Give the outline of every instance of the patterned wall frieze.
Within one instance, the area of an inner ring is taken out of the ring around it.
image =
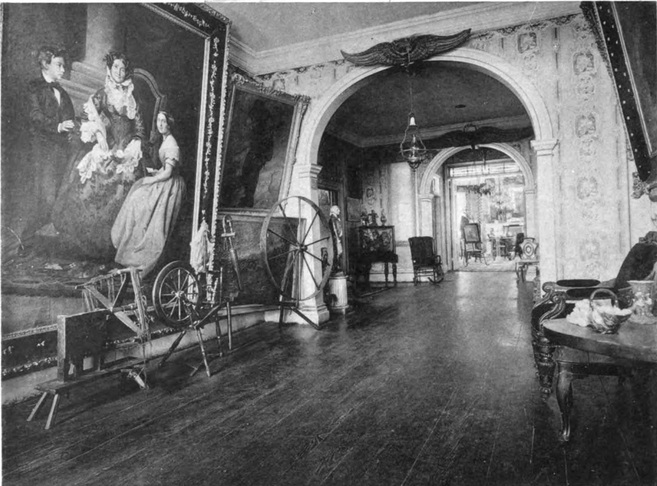
[[[230,82],[234,85],[245,85],[247,84],[258,92],[264,95],[274,96],[286,98],[296,102],[300,102],[304,105],[307,105],[310,101],[310,97],[305,95],[298,94],[294,94],[279,90],[276,89],[272,86],[259,83],[253,83],[252,79],[239,73],[235,72],[230,75]],[[304,112],[307,107],[308,106],[304,106]]]
[[[471,36],[464,46],[484,51],[496,51],[491,46],[496,43],[502,38],[517,36],[522,39],[513,39],[512,45],[521,42],[526,68],[529,73],[536,71],[538,64],[537,52],[538,48],[538,33],[553,28],[568,24],[579,16],[572,14],[530,24],[522,24],[505,28],[480,32]],[[327,70],[332,72],[335,81],[350,71],[355,67],[343,59],[338,59],[315,64],[297,67],[287,70],[258,75],[256,79],[266,84],[273,84],[277,79],[280,84],[284,78],[287,90],[295,89],[290,87],[300,83],[289,83],[290,79],[302,77],[307,73],[311,73],[310,78],[316,80],[325,79]],[[586,22],[582,22],[583,27],[588,28]],[[502,43],[508,48],[509,42]]]
[[[483,32],[470,38],[466,45],[471,48],[483,51],[489,51],[491,42],[495,36],[495,34],[491,32]]]
[[[586,48],[575,52],[572,54],[572,71],[576,88],[577,101],[582,102],[587,102],[592,101],[596,91],[596,75],[597,73],[595,57],[590,49]]]
[[[516,44],[516,48],[522,59],[522,71],[527,77],[532,78],[537,75],[538,65],[538,57],[540,54],[536,32],[532,31],[518,33]]]
[[[519,31],[526,30],[538,31],[547,29],[556,26],[566,25],[572,21],[576,16],[575,14],[571,14],[529,24],[521,24],[496,30],[499,34],[506,36],[515,36]]]

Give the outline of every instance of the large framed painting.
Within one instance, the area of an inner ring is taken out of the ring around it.
[[[175,175],[180,177],[181,204],[166,226],[176,227],[170,245],[174,253],[186,252],[194,230],[203,218],[212,226],[213,199],[217,191],[217,147],[221,146],[224,118],[226,53],[228,22],[212,10],[195,4],[6,4],[3,8],[2,135],[3,139],[2,176],[7,192],[3,191],[3,224],[8,224],[17,235],[58,235],[67,254],[111,263],[117,252],[110,231],[130,189],[142,177],[147,176],[151,159],[163,159],[155,150],[158,144],[157,111],[164,110],[170,114],[170,132],[178,149]],[[65,114],[75,125],[63,137],[50,133],[32,115],[35,110],[53,110],[52,105],[38,106],[39,99],[50,96],[52,90],[35,94],[44,78],[37,58],[43,45],[64,53],[65,71],[57,92],[71,99],[72,111]],[[126,72],[120,80],[112,78],[107,59],[109,52],[120,52],[122,59],[113,63],[122,65]],[[91,124],[91,108],[103,131]],[[136,138],[141,145],[130,144]]]
[[[292,95],[260,85],[237,73],[230,75],[229,90],[229,108],[225,147],[225,153],[222,166],[219,203],[222,210],[235,210],[239,212],[252,214],[265,213],[288,194],[298,141],[301,122],[309,102],[309,97]]]
[[[610,67],[610,72],[613,78],[627,130],[630,145],[640,179],[657,187],[657,15],[657,4],[653,2],[582,2],[582,8],[594,31],[601,51]]]
[[[168,261],[189,258],[191,240],[204,220],[216,235],[221,151],[225,120],[229,20],[202,4],[60,3],[7,3],[0,5],[2,20],[2,267],[3,341],[27,323],[34,332],[51,328],[56,318],[52,313],[71,314],[84,310],[75,286],[118,266],[142,266],[146,282]],[[37,319],[25,319],[25,308]]]

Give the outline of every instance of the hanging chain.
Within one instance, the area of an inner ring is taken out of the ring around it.
[[[407,73],[409,77],[409,84],[410,106],[410,113],[414,114],[413,91],[412,74],[410,70],[411,61],[410,52],[410,50],[407,55],[408,55]]]

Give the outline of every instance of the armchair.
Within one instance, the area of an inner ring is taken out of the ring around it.
[[[434,284],[438,283],[444,279],[444,273],[442,267],[442,261],[440,255],[435,254],[434,249],[433,237],[423,236],[425,237],[413,237],[409,238],[409,243],[413,265],[414,276],[413,281],[416,286],[419,282],[421,277],[425,276]]]
[[[632,247],[622,264],[615,279],[604,282],[593,279],[560,280],[556,282],[547,282],[543,285],[544,297],[533,306],[531,315],[533,351],[539,379],[541,392],[545,398],[551,393],[556,364],[554,358],[555,347],[546,337],[543,331],[543,323],[549,319],[563,318],[572,310],[575,301],[590,298],[593,292],[599,289],[606,289],[618,296],[619,306],[624,307],[631,305],[631,293],[628,280],[645,280],[654,276],[653,268],[657,262],[657,232],[648,232],[645,237]],[[570,363],[571,368],[582,369],[585,362],[586,375],[599,374],[617,374],[623,368],[621,363],[611,367],[608,359],[603,360],[597,355],[591,353],[575,352],[560,350],[559,357],[560,363]]]

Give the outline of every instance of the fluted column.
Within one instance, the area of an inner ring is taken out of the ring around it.
[[[418,194],[419,208],[419,229],[418,236],[434,236],[433,204],[435,195],[430,193],[426,194]]]
[[[550,140],[535,140],[530,143],[535,151],[537,159],[537,195],[536,199],[537,229],[537,236],[540,247],[540,263],[541,277],[544,282],[557,280],[557,263],[556,259],[557,239],[557,230],[559,226],[558,215],[554,202],[555,194],[554,169],[557,165],[555,149],[558,143],[556,139]]]
[[[304,197],[312,201],[313,203],[318,204],[317,180],[322,167],[315,164],[308,164],[295,167],[295,179],[290,194]],[[328,309],[323,300],[323,293],[321,292],[314,298],[300,302],[299,308],[308,318],[317,323],[321,323],[329,320],[330,314]],[[316,288],[315,282],[309,272],[303,270],[301,280],[301,284],[304,290],[304,295],[312,294]],[[322,265],[320,261],[313,259],[313,261],[308,263],[313,266],[312,270],[315,276],[322,276]],[[307,325],[309,324],[294,313],[289,313],[286,317],[286,321]],[[308,235],[309,241],[318,241],[321,237],[318,226],[315,224],[310,234]],[[309,223],[312,219],[312,215],[304,215],[300,215],[305,218]]]
[[[417,215],[418,211],[416,205],[418,204],[414,181],[415,174],[406,163],[391,163],[390,168],[389,208],[390,214],[390,225],[394,225],[395,229],[396,251],[399,259],[398,268],[398,281],[412,281],[412,263],[408,241],[409,237],[415,236],[417,230],[418,220]]]
[[[537,192],[535,188],[526,188],[524,192],[525,199],[526,221],[526,236],[530,237],[539,238],[536,236],[538,233],[537,225],[536,204],[536,192]]]
[[[391,224],[395,225],[396,240],[404,240],[415,235],[416,227],[416,215],[415,204],[416,194],[414,193],[413,172],[406,163],[393,163],[390,167],[390,216]]]

